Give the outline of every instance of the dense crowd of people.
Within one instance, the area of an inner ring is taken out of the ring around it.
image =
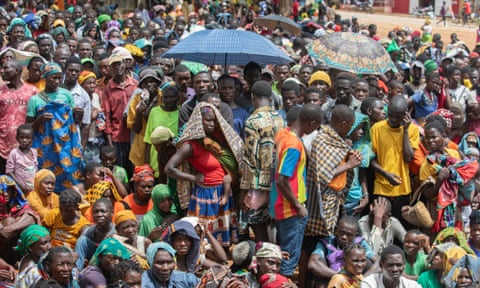
[[[480,45],[471,50],[453,32],[449,44],[445,44],[428,19],[419,30],[394,26],[385,38],[378,37],[375,24],[364,24],[357,18],[341,19],[326,1],[304,6],[293,0],[292,18],[299,23],[302,32],[292,35],[282,24],[270,29],[255,23],[255,18],[279,11],[279,1],[207,2],[190,9],[161,2],[145,10],[143,5],[124,17],[102,1],[68,3],[65,10],[36,1],[11,2],[0,9],[0,231],[0,287],[342,287],[478,287],[480,283],[480,138]],[[211,66],[161,56],[192,33],[205,29],[245,29],[265,36],[293,59],[291,64],[263,65],[253,62],[240,66]],[[308,51],[312,41],[343,32],[360,33],[384,46],[396,68],[384,73],[359,74],[335,69]]]

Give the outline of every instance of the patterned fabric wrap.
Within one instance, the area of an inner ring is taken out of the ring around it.
[[[467,159],[460,160],[441,154],[432,154],[427,156],[427,160],[436,170],[437,175],[443,167],[449,168],[449,177],[443,181],[438,192],[437,207],[437,218],[432,231],[437,232],[446,227],[451,227],[454,225],[460,225],[455,223],[455,212],[456,204],[463,201],[459,201],[467,198],[464,193],[468,194],[468,190],[461,190],[464,194],[461,198],[458,192],[460,188],[473,178],[477,171],[478,166],[478,162]]]
[[[308,198],[306,203],[309,214],[308,220],[305,232],[307,236],[334,236],[334,232],[337,221],[340,207],[343,203],[352,183],[353,177],[353,170],[347,171],[347,179],[345,187],[339,191],[335,191],[327,186],[333,178],[337,167],[346,156],[350,148],[340,136],[329,126],[322,126],[312,144],[310,159],[307,169],[307,190]]]
[[[111,190],[112,194],[115,199],[115,201],[120,201],[123,199],[118,192],[115,185],[112,182],[108,181],[99,181],[88,189],[86,194],[85,196],[85,200],[91,205],[93,205],[98,199],[102,198],[104,194],[107,190]]]
[[[48,169],[54,172],[56,179],[55,191],[63,191],[81,182],[83,178],[83,174],[84,164],[82,160],[82,148],[78,132],[74,120],[72,108],[68,105],[56,102],[51,102],[44,106],[43,110],[37,112],[39,116],[45,113],[53,113],[53,119],[44,123],[40,128],[35,131],[32,146],[37,149],[39,168]]]
[[[458,276],[463,269],[467,269],[472,279],[472,283],[479,283],[480,280],[478,271],[480,271],[480,259],[479,259],[473,255],[466,255],[459,260],[458,260],[444,279],[445,287],[457,287]]]
[[[200,140],[206,138],[207,136],[203,128],[201,111],[205,109],[211,109],[215,114],[217,122],[221,131],[227,142],[228,146],[222,148],[229,148],[237,164],[240,163],[243,151],[243,141],[213,105],[205,102],[200,102],[194,109],[181,135],[176,142],[178,148],[185,142],[191,140]],[[180,208],[185,209],[189,206],[189,202],[192,188],[191,184],[187,183],[185,181],[177,180],[177,191],[180,203]],[[192,170],[189,164],[182,164],[179,168],[187,173]],[[230,171],[236,173],[239,171]]]

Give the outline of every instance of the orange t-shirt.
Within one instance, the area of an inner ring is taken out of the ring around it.
[[[153,208],[153,203],[151,199],[149,201],[147,205],[143,205],[143,206],[137,204],[133,198],[134,194],[129,194],[122,200],[130,206],[130,208],[136,216],[138,224],[139,223],[140,223],[142,219],[144,214],[145,214]],[[120,202],[116,202],[118,203],[115,203],[115,211],[117,208],[117,206],[122,206],[124,209],[124,205]]]

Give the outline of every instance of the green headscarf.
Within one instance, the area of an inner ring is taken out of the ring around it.
[[[176,208],[173,202],[169,212],[164,212],[159,209],[158,206],[161,203],[167,198],[173,198],[171,194],[170,190],[168,186],[164,184],[158,184],[153,188],[151,196],[153,204],[153,209],[146,213],[143,218],[140,224],[138,234],[142,236],[147,237],[153,229],[159,226],[163,223],[164,217],[170,214],[176,214]]]
[[[28,253],[29,248],[35,243],[42,238],[50,235],[49,231],[44,227],[40,225],[36,224],[34,224],[29,226],[21,232],[18,242],[17,246],[14,249],[19,252],[20,255],[24,255]]]
[[[111,16],[106,14],[104,14],[100,15],[97,19],[97,20],[100,26],[105,22],[112,20]]]
[[[363,124],[363,136],[352,144],[352,149],[358,151],[362,154],[362,158],[360,167],[365,168],[370,166],[370,162],[374,157],[374,153],[373,153],[369,131],[370,129],[369,120],[368,116],[359,112],[355,112],[355,119],[353,124],[350,130],[347,134],[347,137],[350,137],[353,132],[359,127]]]
[[[66,40],[67,39],[68,39],[70,35],[70,34],[63,26],[59,26],[57,27],[52,30],[52,34],[54,38],[58,35],[63,33],[63,34]]]
[[[471,249],[468,243],[464,232],[457,228],[453,227],[447,227],[438,233],[434,240],[433,244],[434,246],[439,245],[444,243],[447,238],[451,237],[451,236],[456,238],[459,246],[465,250],[468,254],[475,255],[474,251]]]
[[[99,256],[106,255],[112,255],[120,258],[123,260],[128,260],[130,257],[130,252],[117,240],[113,238],[107,238],[100,242],[100,243],[90,261],[90,265],[98,265],[99,263]]]

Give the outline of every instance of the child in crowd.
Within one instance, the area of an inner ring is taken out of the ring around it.
[[[104,146],[101,150],[101,157],[102,165],[105,167],[110,169],[115,177],[120,180],[127,189],[129,191],[128,186],[129,181],[126,170],[125,168],[115,164],[117,160],[116,154],[117,154],[115,147],[111,146]]]
[[[418,230],[409,230],[404,237],[404,241],[403,245],[405,260],[405,265],[404,276],[409,279],[416,281],[421,273],[427,270],[426,261],[427,256],[431,249],[429,237]]]
[[[14,179],[17,184],[25,194],[33,190],[34,179],[38,164],[36,149],[32,148],[33,136],[34,131],[32,126],[28,124],[23,124],[18,127],[16,134],[16,139],[19,145],[10,152],[6,165],[6,173]]]

